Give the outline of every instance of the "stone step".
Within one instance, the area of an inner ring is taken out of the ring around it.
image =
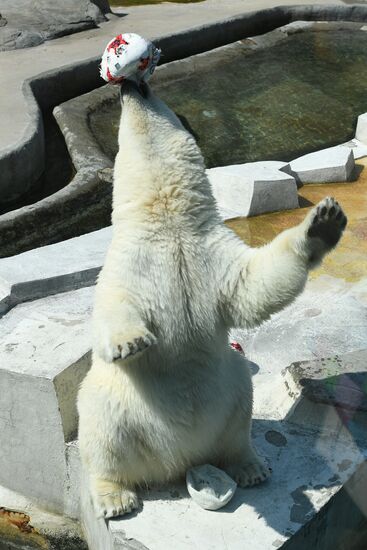
[[[76,398],[79,385],[89,368],[91,340],[90,335],[90,318],[92,307],[93,288],[89,287],[18,305],[0,319],[0,432],[1,436],[0,467],[0,484],[29,497],[35,502],[57,513],[67,513],[75,517],[78,513],[78,498],[75,494],[76,486],[68,481],[71,476],[75,480],[75,449],[71,443],[77,434],[77,421]]]
[[[0,260],[0,316],[17,304],[55,294],[93,285],[103,263],[106,252],[112,233],[112,227],[107,227],[100,230],[54,244],[42,247],[14,256]]]
[[[214,196],[216,200],[223,219],[228,219],[241,216],[243,217],[252,216],[269,212],[298,208],[299,207],[296,182],[293,177],[279,170],[287,168],[287,163],[272,161],[263,161],[208,169],[207,172]]]
[[[271,480],[253,488],[237,489],[234,497],[227,506],[219,511],[210,511],[200,508],[189,496],[184,483],[139,492],[143,507],[135,513],[108,521],[95,518],[85,480],[82,487],[82,523],[90,550],[116,550],[122,548],[157,550],[174,548],[178,550],[209,548],[213,550],[252,548],[250,550],[271,550],[292,543],[292,538],[298,536],[304,526],[316,518],[321,519],[325,512],[325,505],[331,506],[334,497],[358,468],[363,459],[361,451],[347,439],[340,438],[334,442],[320,436],[317,430],[304,429],[292,423],[255,419],[253,431],[254,441],[258,450],[269,462],[273,470]],[[315,535],[311,529],[309,536]]]

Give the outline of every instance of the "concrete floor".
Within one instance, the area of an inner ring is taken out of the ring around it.
[[[0,53],[0,153],[6,149],[12,149],[22,138],[30,121],[26,103],[22,90],[23,81],[46,71],[101,54],[107,42],[114,36],[122,31],[129,32],[136,32],[150,38],[210,23],[246,12],[282,5],[322,4],[326,5],[332,3],[326,0],[283,0],[279,2],[272,0],[207,0],[203,2],[190,4],[180,4],[166,3],[136,7],[115,9],[115,15],[110,17],[110,21],[102,24],[99,28],[56,39],[33,48],[3,52]],[[332,5],[345,5],[345,1],[333,0]]]

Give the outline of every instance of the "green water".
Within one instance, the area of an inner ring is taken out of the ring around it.
[[[343,142],[353,137],[357,116],[367,110],[367,32],[356,30],[337,30],[339,31],[307,32],[292,35],[282,42],[270,47],[252,52],[239,47],[223,57],[218,56],[218,63],[211,63],[208,70],[173,81],[160,84],[158,76],[152,79],[154,89],[185,122],[197,139],[209,167],[260,160],[270,159],[287,161],[308,152]],[[91,116],[91,127],[96,136],[108,136],[107,142],[101,143],[106,153],[113,158],[117,151],[117,135],[120,107],[118,103],[101,109]]]

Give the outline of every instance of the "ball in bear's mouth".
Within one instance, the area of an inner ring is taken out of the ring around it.
[[[102,57],[100,68],[100,75],[106,82],[116,84],[122,83],[125,79],[132,80],[139,84],[143,82],[147,82],[153,73],[159,61],[161,51],[150,41],[145,39],[139,35],[134,33],[125,33],[117,36],[107,44]]]

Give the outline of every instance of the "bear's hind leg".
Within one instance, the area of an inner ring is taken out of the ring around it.
[[[266,480],[270,475],[271,471],[262,459],[258,456],[251,443],[251,413],[244,413],[243,409],[236,419],[232,419],[230,428],[226,433],[223,443],[223,451],[222,460],[220,465],[225,472],[241,487],[253,486]]]
[[[138,497],[135,491],[127,488],[122,483],[100,478],[95,476],[91,476],[90,481],[90,490],[96,515],[105,519],[123,515],[139,507]]]

